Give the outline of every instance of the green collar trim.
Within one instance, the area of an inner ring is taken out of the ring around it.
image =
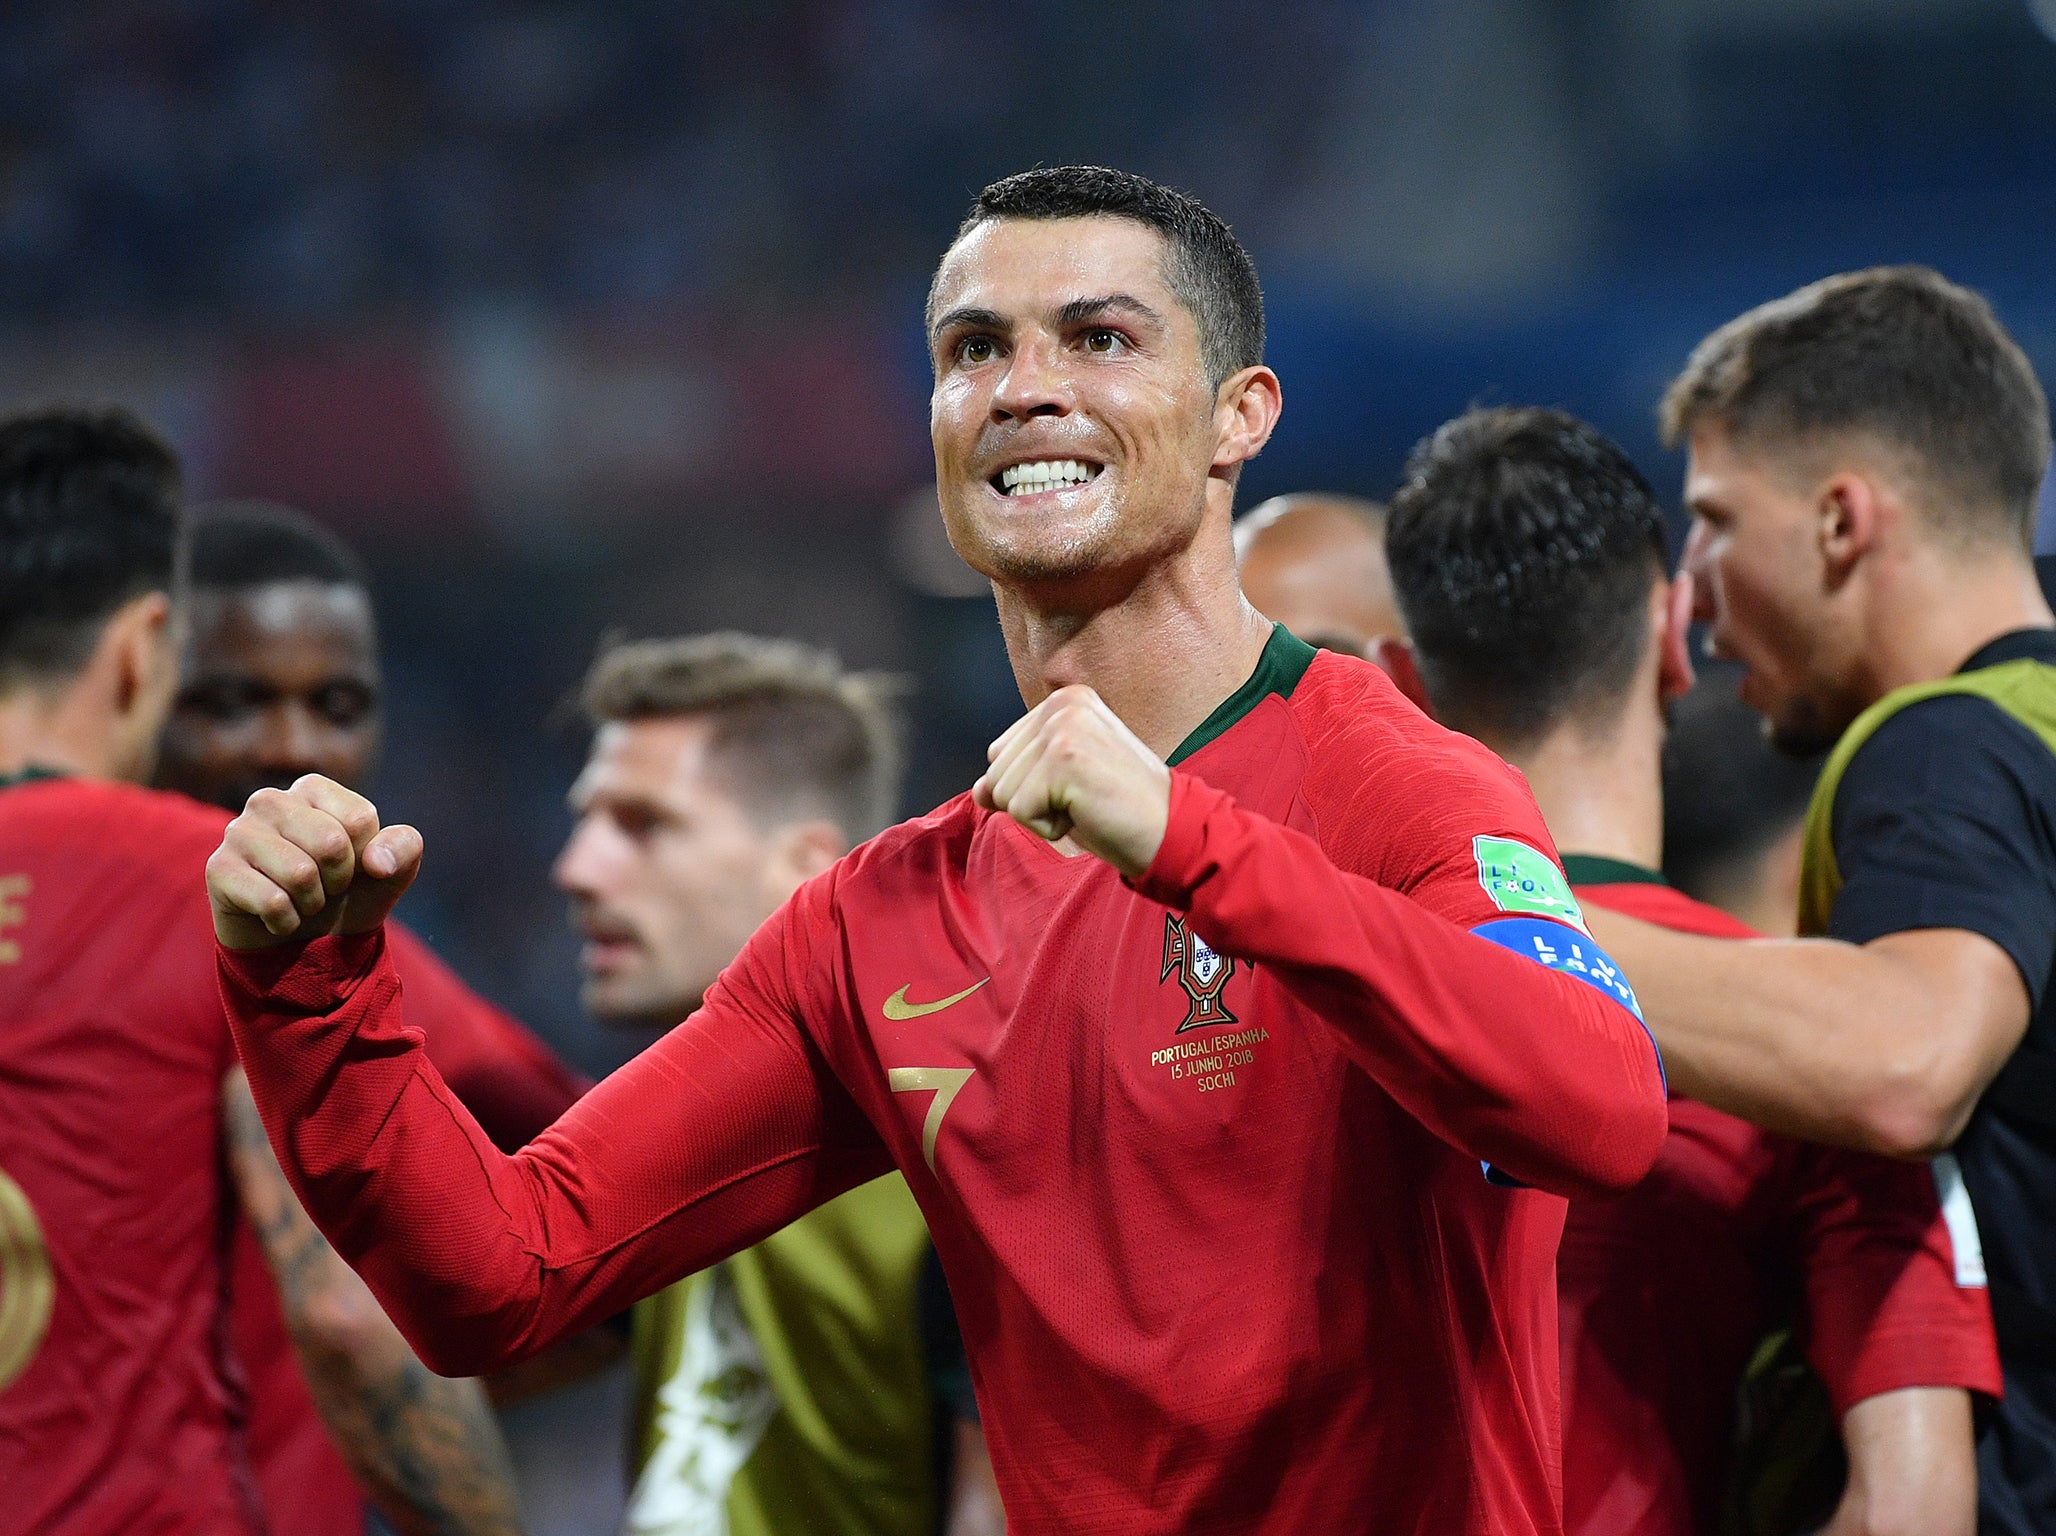
[[[0,774],[0,791],[9,788],[37,781],[59,779],[67,776],[60,771],[31,765],[12,775]]]
[[[1627,861],[1601,856],[1566,853],[1561,859],[1563,870],[1572,885],[1648,884],[1667,887],[1670,883],[1661,872]]]
[[[1289,698],[1317,654],[1316,649],[1290,633],[1283,625],[1275,624],[1250,677],[1183,740],[1166,761],[1173,767],[1222,736],[1272,693]]]

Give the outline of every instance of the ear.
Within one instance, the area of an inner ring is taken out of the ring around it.
[[[1382,635],[1373,642],[1371,659],[1389,675],[1402,694],[1425,714],[1434,719],[1435,712],[1421,678],[1413,648],[1405,638]]]
[[[1659,697],[1666,702],[1675,700],[1691,690],[1695,680],[1689,642],[1695,600],[1694,581],[1690,571],[1681,571],[1669,584],[1659,583],[1652,600],[1652,621],[1658,656],[1658,677]]]
[[[1886,512],[1879,486],[1868,476],[1852,471],[1841,471],[1830,477],[1822,487],[1817,502],[1818,543],[1830,583],[1839,586],[1863,555],[1875,547],[1882,535]]]
[[[125,717],[139,708],[155,709],[176,675],[177,653],[172,641],[172,610],[168,595],[162,591],[145,594],[126,603],[109,624],[104,644],[108,647],[114,698],[119,713]]]
[[[1231,473],[1263,450],[1282,413],[1282,392],[1277,376],[1266,366],[1256,365],[1240,370],[1224,381],[1217,392],[1215,415],[1217,442],[1211,466],[1215,474]]]
[[[787,823],[774,833],[771,866],[782,897],[829,868],[848,851],[848,841],[839,827],[826,820],[816,819]]]

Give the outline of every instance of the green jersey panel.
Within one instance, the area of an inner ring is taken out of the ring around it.
[[[904,1178],[893,1173],[849,1192],[753,1247],[644,1301],[633,1310],[636,1475],[626,1530],[647,1536],[930,1536],[936,1517],[934,1431],[918,1315],[919,1276],[930,1241]]]

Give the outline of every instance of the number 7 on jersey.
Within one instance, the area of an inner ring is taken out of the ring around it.
[[[950,1105],[974,1073],[975,1068],[904,1067],[889,1069],[888,1086],[894,1094],[932,1091],[935,1095],[923,1125],[922,1146],[924,1158],[932,1173],[936,1173],[935,1152],[940,1128]]]

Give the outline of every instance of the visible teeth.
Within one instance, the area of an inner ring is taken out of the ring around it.
[[[1038,461],[1011,466],[1003,471],[1000,478],[1006,495],[1031,494],[1045,490],[1066,488],[1087,483],[1098,474],[1098,466],[1071,460]]]

